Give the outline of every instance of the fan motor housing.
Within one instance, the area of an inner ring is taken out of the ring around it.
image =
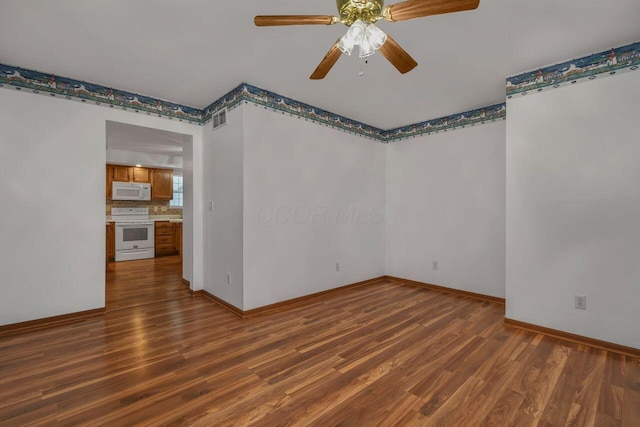
[[[350,27],[355,21],[360,20],[367,23],[376,23],[381,17],[384,4],[384,0],[336,0],[341,22]]]

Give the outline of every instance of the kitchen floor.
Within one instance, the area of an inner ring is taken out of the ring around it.
[[[150,259],[120,262],[109,262],[106,278],[106,310],[111,311],[171,300],[190,297],[189,287],[182,282],[182,268],[181,257],[177,255]]]

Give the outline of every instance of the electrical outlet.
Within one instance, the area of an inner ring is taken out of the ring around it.
[[[438,269],[439,271],[439,262],[437,261],[433,261],[433,270],[437,271]]]
[[[575,308],[577,309],[586,310],[587,308],[587,297],[582,295],[576,295],[574,296]]]
[[[231,283],[231,273],[227,273],[227,284],[230,285]]]
[[[340,268],[340,263],[338,262],[336,262],[335,271],[337,272],[341,271]]]

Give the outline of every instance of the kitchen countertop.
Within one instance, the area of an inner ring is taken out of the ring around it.
[[[167,221],[175,223],[182,223],[183,219],[174,215],[151,215],[149,218],[150,221]],[[116,221],[110,216],[106,216],[106,223],[112,223]]]
[[[182,218],[180,216],[172,215],[151,215],[150,214],[149,219],[153,221],[163,221],[178,222],[182,222]]]

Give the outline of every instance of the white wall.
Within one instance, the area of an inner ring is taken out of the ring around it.
[[[1,205],[0,236],[0,325],[13,323],[104,307],[105,301],[105,203],[104,198],[106,151],[106,120],[116,121],[194,135],[194,150],[201,150],[201,130],[199,126],[113,109],[11,90],[3,89],[0,93],[0,201]],[[201,233],[201,218],[196,218],[194,234]],[[195,179],[201,179],[201,171],[194,171]],[[200,199],[202,194],[195,194],[193,199]],[[185,263],[185,269],[191,269],[191,264]],[[201,206],[201,200],[193,203]]]
[[[243,155],[243,105],[227,113],[227,125],[213,130],[210,122],[203,127],[204,153],[204,199],[203,209],[205,221],[204,260],[204,290],[239,308],[243,308]],[[231,284],[227,284],[227,273],[231,273]],[[211,201],[214,205],[213,213],[208,209]]]
[[[203,289],[204,283],[203,261],[204,245],[203,233],[204,225],[202,212],[203,208],[203,168],[202,155],[203,151],[202,140],[203,129],[199,128],[196,133],[197,137],[193,137],[192,144],[186,143],[183,148],[183,177],[184,181],[183,222],[183,278],[190,282],[190,288],[195,291]]]
[[[250,309],[384,275],[384,183],[385,169],[383,144],[268,110],[248,103],[244,111],[244,310]],[[341,263],[341,272],[336,272],[336,261]]]
[[[640,349],[640,312],[637,305],[640,299],[640,151],[638,119],[640,115],[640,72],[633,72],[508,100],[507,147],[507,263],[506,267],[507,317],[514,319]],[[587,295],[587,311],[574,309],[574,294]]]
[[[387,273],[392,276],[498,297],[504,297],[505,237],[505,121],[492,123],[386,144],[387,177],[386,182],[387,203],[386,207]],[[433,261],[438,261],[438,271],[433,270]]]

